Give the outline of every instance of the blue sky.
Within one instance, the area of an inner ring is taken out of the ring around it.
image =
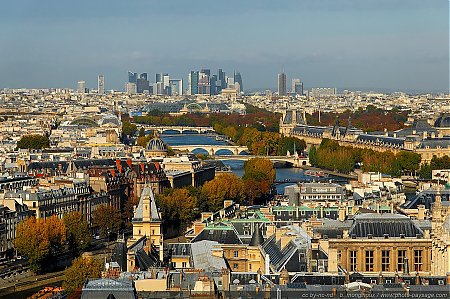
[[[220,1],[200,0],[79,0],[75,1],[49,0],[4,0],[0,12],[0,87],[75,87],[78,80],[86,80],[88,87],[95,88],[97,74],[104,73],[106,80],[106,88],[122,89],[127,78],[127,71],[148,72],[152,81],[156,72],[168,72],[172,77],[185,79],[189,70],[207,67],[215,71],[220,66],[229,74],[236,70],[242,72],[245,88],[274,88],[278,72],[285,71],[289,78],[300,77],[307,87],[326,86],[357,89],[426,90],[448,90],[449,80],[449,0],[224,0]]]

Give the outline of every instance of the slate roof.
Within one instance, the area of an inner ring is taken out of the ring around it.
[[[386,234],[390,237],[401,237],[402,235],[405,237],[414,237],[423,235],[423,231],[415,225],[409,217],[403,215],[386,213],[384,214],[362,214],[355,216],[353,225],[349,231],[349,235],[361,238],[367,238],[370,234],[374,237],[384,237]]]
[[[204,240],[191,244],[193,267],[197,269],[202,269],[206,271],[206,272],[219,271],[223,269],[228,268],[223,257],[218,257],[213,255],[212,253],[214,246],[218,246],[220,243],[213,241],[208,241]]]
[[[362,143],[368,143],[377,144],[379,143],[385,145],[397,147],[403,147],[404,145],[404,140],[405,139],[386,136],[382,136],[369,134],[361,134],[357,137],[356,141]]]
[[[82,292],[81,299],[104,299],[113,296],[117,299],[135,299],[137,298],[132,281],[124,280],[118,280],[107,278],[100,279],[91,279],[87,281],[82,288]]]
[[[151,221],[161,221],[154,196],[153,192],[150,186],[147,185],[146,184],[141,193],[140,199],[133,218],[133,221],[142,221],[144,214],[143,205],[144,207],[144,201],[150,201],[150,217]]]
[[[446,148],[450,147],[450,137],[444,137],[440,138],[437,138],[423,139],[419,146],[419,148],[423,149],[430,148],[434,149],[439,148]]]
[[[207,227],[191,241],[193,243],[206,240],[211,241],[215,241],[221,244],[243,244],[238,235],[236,231],[233,227],[224,226],[222,227]]]

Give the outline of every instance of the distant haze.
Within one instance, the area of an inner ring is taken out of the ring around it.
[[[76,88],[77,81],[85,79],[87,88],[97,88],[97,74],[105,74],[105,88],[123,90],[128,70],[148,73],[151,83],[156,72],[168,72],[171,77],[185,79],[187,84],[187,72],[209,67],[214,74],[219,66],[230,75],[235,70],[240,71],[246,89],[276,88],[277,73],[284,72],[288,75],[288,87],[292,78],[302,78],[306,87],[330,87],[360,89],[418,91],[449,91],[449,0],[231,0],[221,1],[199,0],[82,0],[72,1],[50,0],[3,0],[0,14],[0,88],[37,88],[60,87]]]

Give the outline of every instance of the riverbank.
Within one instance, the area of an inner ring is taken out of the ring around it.
[[[40,289],[46,286],[53,286],[60,285],[64,279],[65,270],[56,272],[39,275],[35,275],[26,277],[17,281],[8,281],[2,284],[0,288],[0,298],[10,299],[17,298],[25,298],[31,295],[36,292]]]
[[[320,171],[329,175],[333,175],[333,176],[345,178],[351,180],[356,180],[358,179],[357,175],[346,174],[329,170],[324,169],[311,166],[310,166],[303,165],[298,167],[307,170],[309,170]]]

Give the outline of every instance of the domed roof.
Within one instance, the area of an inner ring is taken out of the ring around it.
[[[450,128],[450,114],[445,113],[443,114],[437,118],[434,124],[434,127],[439,128]]]
[[[167,149],[163,141],[157,137],[155,137],[148,142],[146,146],[146,149],[150,151],[167,151]]]
[[[121,126],[121,123],[119,119],[114,115],[106,115],[102,117],[98,122],[99,125],[102,126],[107,124],[111,124],[117,126]]]

